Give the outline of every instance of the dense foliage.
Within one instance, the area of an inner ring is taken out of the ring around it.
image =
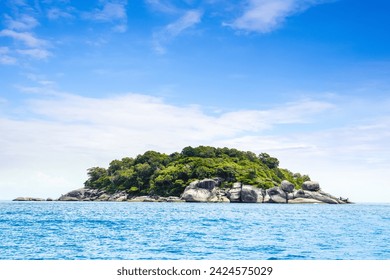
[[[310,179],[308,176],[297,173],[293,173],[286,169],[279,168],[279,160],[265,153],[257,154],[226,148],[217,148],[205,146],[194,147],[186,147],[180,152],[169,155],[153,151],[148,151],[134,158],[127,157],[120,160],[113,160],[107,169],[100,167],[93,167],[88,170],[88,179],[85,183],[85,187],[89,188],[102,189],[109,192],[126,191],[130,194],[139,195],[155,195],[168,196],[172,195],[179,196],[192,180],[210,178],[220,178],[222,182],[222,187],[229,187],[235,182],[240,182],[267,189],[279,185],[282,180],[289,180],[299,189],[303,182]]]

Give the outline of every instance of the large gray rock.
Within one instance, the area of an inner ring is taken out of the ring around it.
[[[241,202],[241,198],[242,184],[239,182],[235,182],[237,183],[234,183],[231,189],[227,192],[227,196],[231,203],[232,202]]]
[[[288,199],[286,193],[279,187],[275,187],[270,189],[269,190],[268,188],[267,193],[269,197],[268,203],[287,203]]]
[[[320,189],[319,183],[314,181],[306,181],[302,184],[302,188],[303,190],[312,191],[319,191]]]
[[[263,199],[262,203],[271,203],[271,199],[267,191],[266,191],[264,195],[263,194]]]
[[[197,180],[193,182],[188,186],[187,186],[182,195],[181,198],[187,202],[207,202],[214,199],[215,194],[214,190],[218,183],[214,180],[210,179],[205,179],[201,181]]]
[[[127,200],[127,193],[124,191],[120,191],[122,192],[117,192],[111,195],[108,200],[111,201],[122,202]]]
[[[281,183],[280,187],[284,192],[291,193],[294,191],[295,185],[290,182],[286,180],[283,180]]]
[[[79,189],[71,191],[66,194],[61,196],[58,200],[61,201],[80,201],[84,199],[84,197],[85,189],[81,188],[83,189]]]
[[[289,199],[289,203],[320,203],[335,204],[339,204],[343,203],[336,198],[328,194],[321,191],[310,191],[301,189],[294,192],[293,195],[294,199],[290,200]]]
[[[208,201],[210,202],[225,203],[230,203],[230,201],[227,196],[227,192],[226,191],[219,188],[220,187],[216,187],[210,192],[212,192],[212,196],[210,197]]]
[[[250,185],[243,185],[241,189],[241,202],[248,203],[261,203],[263,200],[263,198],[261,190],[254,187]]]
[[[197,185],[198,189],[199,188],[205,189],[211,191],[218,185],[218,182],[212,179],[204,179],[200,181],[199,181]]]
[[[307,196],[305,192],[303,189],[298,190],[294,191],[293,195],[295,199],[296,198],[308,198],[308,194]]]
[[[322,194],[318,192],[313,192],[307,191],[309,197],[315,199],[324,203],[331,204],[339,204],[338,201],[332,198]]]

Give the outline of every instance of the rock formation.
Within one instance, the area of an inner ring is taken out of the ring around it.
[[[349,203],[347,199],[338,198],[322,191],[318,182],[307,181],[302,184],[301,189],[295,189],[295,185],[286,180],[282,181],[279,186],[268,189],[261,189],[251,185],[245,185],[239,182],[234,183],[231,187],[223,187],[219,178],[214,179],[206,179],[193,181],[185,189],[181,197],[141,196],[131,196],[125,191],[121,191],[113,193],[108,193],[104,190],[83,188],[77,189],[69,192],[59,198],[58,201],[88,201],[137,202],[216,202],[249,203],[316,203],[339,204]],[[18,197],[13,201],[44,201],[46,199],[26,197]],[[52,199],[47,199],[47,201],[52,201]]]
[[[348,201],[344,199],[338,198],[326,193],[321,190],[318,182],[307,181],[303,183],[301,189],[297,190],[292,183],[286,180],[282,181],[279,186],[268,189],[262,189],[249,185],[244,185],[239,182],[234,183],[232,187],[224,190],[221,189],[216,180],[206,179],[201,181],[196,181],[192,183],[186,188],[181,197],[181,198],[187,202],[231,202],[254,203],[317,203],[340,204],[348,203]],[[215,200],[215,194],[217,193],[221,194],[219,198]]]

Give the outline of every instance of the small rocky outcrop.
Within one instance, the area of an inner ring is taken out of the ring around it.
[[[342,204],[349,203],[346,201],[331,195],[322,191],[318,182],[307,181],[302,184],[302,189],[293,191],[292,198],[288,203],[317,203],[338,204]]]

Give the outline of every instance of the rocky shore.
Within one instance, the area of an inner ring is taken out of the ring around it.
[[[221,179],[211,179],[197,180],[191,183],[186,188],[180,197],[170,196],[171,197],[151,196],[132,196],[124,191],[118,192],[111,194],[103,190],[83,188],[71,191],[63,195],[54,201],[104,201],[127,202],[210,202],[233,203],[289,203],[291,204],[304,203],[344,204],[349,203],[348,199],[339,198],[322,191],[318,182],[307,181],[302,184],[301,189],[297,190],[291,182],[287,181],[282,181],[280,185],[269,189],[260,189],[250,185],[246,185],[239,182],[234,183],[231,188],[221,188]],[[18,197],[13,201],[53,201],[53,199],[46,199],[26,197]]]

